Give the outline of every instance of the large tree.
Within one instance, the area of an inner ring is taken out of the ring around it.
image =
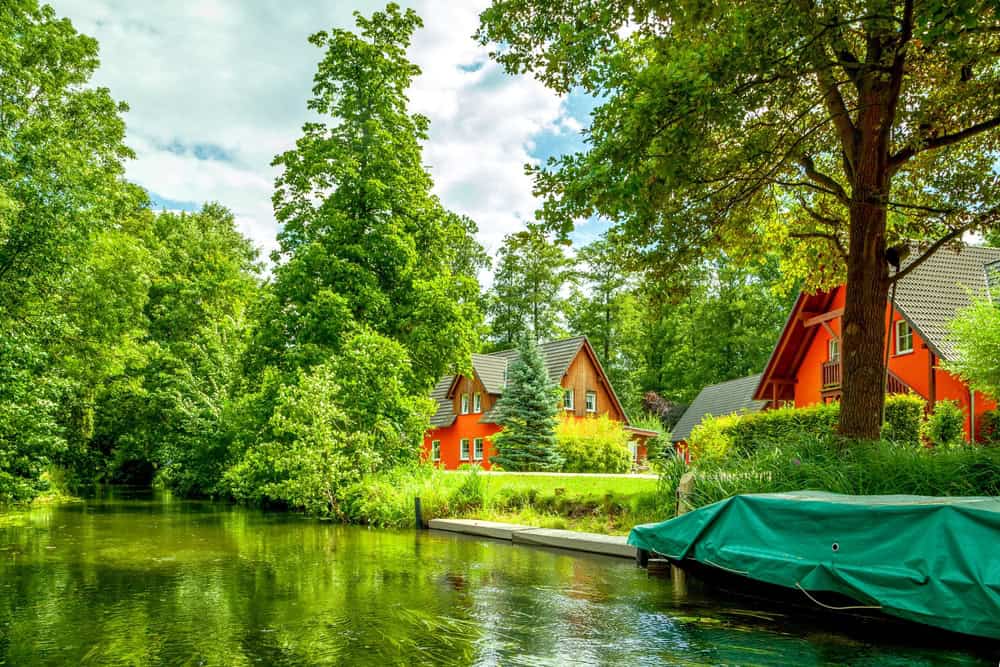
[[[498,0],[482,15],[481,40],[499,43],[496,56],[511,72],[531,72],[560,93],[579,88],[602,99],[588,132],[590,150],[555,161],[536,173],[536,188],[546,196],[543,215],[565,232],[575,219],[598,213],[618,222],[622,235],[664,273],[718,245],[737,253],[787,245],[809,287],[821,287],[846,278],[847,290],[843,324],[844,377],[840,429],[848,437],[875,438],[880,432],[887,290],[932,251],[967,232],[996,225],[1000,195],[996,165],[1000,125],[1000,15],[992,0],[959,2],[902,0],[774,3],[758,0],[724,3],[701,0],[590,0]],[[928,243],[899,273],[889,271],[887,249],[912,238]]]
[[[528,229],[506,236],[500,251],[493,285],[487,296],[487,308],[493,344],[500,349],[511,348],[525,335],[530,335],[537,341],[553,338],[560,332],[561,291],[571,276],[571,263],[562,244],[554,243],[538,226],[529,226]]]
[[[126,106],[115,101],[106,89],[87,85],[98,64],[97,41],[78,33],[67,19],[58,18],[50,6],[41,6],[34,0],[15,0],[0,4],[0,501],[29,497],[37,489],[40,471],[64,445],[60,406],[81,375],[66,371],[60,353],[69,341],[83,333],[102,334],[96,327],[81,333],[79,313],[65,311],[67,292],[73,289],[73,279],[93,258],[107,266],[97,255],[100,240],[143,196],[122,180],[123,162],[131,154],[124,144],[125,125],[121,115]],[[103,360],[91,358],[85,361],[94,366]]]
[[[477,337],[479,288],[475,271],[484,260],[474,241],[475,223],[445,210],[434,194],[422,157],[421,143],[427,139],[428,118],[407,112],[407,90],[420,69],[405,57],[411,36],[422,23],[415,13],[392,4],[368,18],[355,13],[358,32],[339,29],[314,34],[309,41],[325,51],[316,73],[308,108],[323,119],[305,124],[295,148],[276,157],[274,164],[282,168],[273,198],[276,217],[282,225],[270,301],[263,309],[264,331],[257,336],[287,369],[303,368],[322,362],[340,350],[347,338],[365,328],[402,343],[413,363],[413,392],[423,392],[454,365],[467,363]]]

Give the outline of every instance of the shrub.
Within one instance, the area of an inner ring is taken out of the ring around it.
[[[977,436],[984,445],[991,446],[995,446],[1000,445],[1000,410],[995,409],[983,413],[981,417]]]
[[[687,442],[693,460],[708,460],[723,459],[731,452],[733,443],[732,428],[744,417],[740,415],[730,415],[719,417],[707,416],[702,422],[693,428]]]
[[[631,468],[632,458],[629,448],[629,435],[620,422],[615,421],[604,415],[596,417],[578,418],[562,415],[556,427],[556,447],[564,462],[561,470],[567,472],[616,473],[628,472]]]
[[[925,401],[916,394],[900,394],[887,396],[885,406],[885,423],[883,431],[883,439],[895,443],[916,446],[920,444],[920,434],[924,419]]]
[[[676,454],[669,433],[664,427],[659,418],[654,415],[646,413],[640,418],[632,421],[632,426],[659,432],[659,435],[646,439],[646,456],[649,463],[656,468],[660,467],[664,461],[674,458]]]
[[[819,404],[803,408],[783,408],[745,415],[736,422],[730,430],[733,448],[738,452],[747,453],[806,435],[827,438],[832,436],[839,417],[839,403]]]
[[[930,444],[936,447],[954,447],[964,445],[964,430],[965,414],[955,401],[943,400],[936,403],[934,410],[925,423],[924,434]]]

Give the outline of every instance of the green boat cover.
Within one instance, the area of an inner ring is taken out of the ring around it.
[[[966,634],[1000,639],[1000,497],[853,496],[802,491],[786,493],[738,495],[664,522],[637,526],[631,530],[627,543],[678,561],[687,558],[759,581],[800,590],[822,607],[822,591],[836,592],[897,617]]]

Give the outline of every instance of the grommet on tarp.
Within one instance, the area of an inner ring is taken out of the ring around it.
[[[840,547],[839,543],[835,542],[832,545],[832,551],[837,552],[839,551]]]

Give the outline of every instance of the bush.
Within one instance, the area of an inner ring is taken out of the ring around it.
[[[737,414],[720,417],[708,417],[693,429],[688,441],[693,459],[720,460],[732,455],[746,455],[762,449],[777,447],[804,438],[813,438],[830,443],[835,438],[840,406],[838,402],[799,408],[783,408],[748,414]],[[900,444],[919,445],[925,403],[917,394],[891,395],[886,400],[886,420],[883,433],[884,440]]]
[[[632,421],[632,426],[659,432],[659,435],[646,439],[646,459],[655,468],[660,468],[665,461],[675,458],[676,453],[672,443],[670,433],[664,427],[659,418],[654,415],[647,413],[640,418]]]
[[[885,423],[883,431],[883,439],[894,443],[915,446],[920,445],[920,437],[926,403],[922,398],[915,394],[899,394],[886,397],[885,414]]]
[[[936,447],[957,447],[965,444],[964,433],[965,414],[955,401],[943,400],[936,403],[934,410],[926,422],[924,428],[924,435],[930,444]]]
[[[630,471],[632,459],[628,444],[630,439],[622,424],[605,415],[581,419],[564,415],[560,418],[556,428],[556,447],[563,461],[562,471],[569,472],[610,473],[624,473]]]
[[[995,409],[983,413],[981,417],[977,436],[983,445],[990,446],[995,446],[1000,445],[1000,410]]]

